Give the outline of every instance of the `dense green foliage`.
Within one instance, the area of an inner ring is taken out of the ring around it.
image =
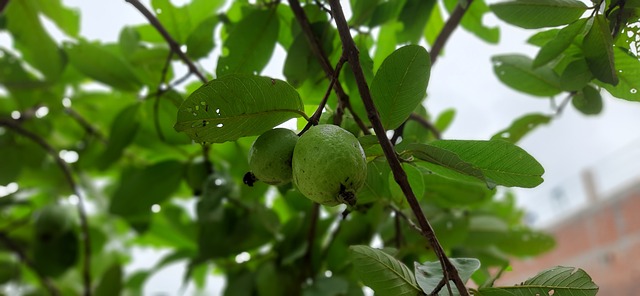
[[[465,12],[458,25],[490,44],[499,42],[499,28],[483,25],[482,16],[492,13],[508,24],[536,30],[528,42],[541,48],[535,58],[513,53],[493,56],[495,75],[512,89],[542,98],[560,95],[584,115],[599,114],[604,104],[601,91],[628,101],[640,101],[639,1],[513,0],[488,5],[482,0],[361,0],[341,1],[350,7],[351,34],[359,50],[360,67],[345,64],[330,92],[331,71],[344,62],[341,40],[327,1],[303,1],[301,12],[297,1],[253,1],[193,0],[179,7],[166,0],[150,0],[152,14],[172,39],[169,43],[151,22],[122,28],[118,42],[107,43],[79,36],[81,12],[63,5],[61,0],[1,0],[0,29],[13,39],[14,48],[0,48],[0,184],[19,190],[0,198],[0,283],[22,287],[27,294],[139,295],[147,278],[172,262],[188,261],[184,279],[202,287],[211,267],[228,280],[224,295],[362,295],[363,283],[382,295],[429,295],[443,278],[442,269],[426,238],[413,227],[414,216],[385,156],[379,135],[371,135],[372,117],[368,115],[359,88],[369,87],[381,124],[389,133],[413,193],[463,281],[472,280],[478,288],[472,295],[546,295],[552,289],[556,295],[594,295],[598,288],[583,271],[560,267],[544,272],[517,287],[492,287],[496,270],[508,268],[510,258],[537,256],[554,247],[553,237],[525,226],[509,187],[532,188],[542,183],[543,167],[516,143],[551,116],[528,114],[487,140],[446,139],[446,129],[454,118],[455,109],[433,115],[424,102],[434,57],[430,52],[458,22],[444,22],[445,17]],[[319,122],[340,125],[357,137],[367,157],[367,178],[354,206],[317,207],[290,183],[276,187],[259,182],[247,187],[242,180],[249,169],[248,154],[255,137],[294,117],[300,131],[328,93],[329,97]],[[153,269],[126,275],[122,271],[134,246],[171,250]],[[276,45],[287,51],[282,69],[286,81],[258,75],[272,59]],[[221,52],[215,69],[198,69],[198,62],[215,52]],[[50,36],[44,17],[71,40],[60,44]],[[175,64],[194,62],[185,79]],[[134,9],[135,0],[127,0],[122,9]],[[361,67],[366,85],[353,72]],[[62,215],[68,220],[41,222]],[[200,74],[209,81],[188,80]]]

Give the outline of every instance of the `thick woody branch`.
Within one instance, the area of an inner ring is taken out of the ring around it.
[[[352,37],[339,0],[331,0],[329,1],[343,46],[344,55],[346,55],[353,71],[358,87],[360,94],[368,114],[369,119],[377,136],[389,164],[392,170],[394,178],[402,190],[423,232],[422,233],[427,239],[441,263],[443,268],[444,278],[453,280],[461,295],[468,296],[469,294],[456,269],[448,259],[442,247],[438,241],[432,227],[426,218],[408,182],[407,176],[403,169],[396,153],[390,141],[386,136],[386,132],[381,123],[378,112],[374,104],[362,69],[360,66],[358,50]]]

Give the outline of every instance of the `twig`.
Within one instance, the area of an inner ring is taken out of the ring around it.
[[[306,37],[312,52],[318,61],[326,76],[329,79],[334,76],[335,71],[331,65],[327,55],[324,51],[321,45],[314,34],[308,19],[298,0],[289,0],[290,7],[293,11],[294,15]],[[371,134],[357,114],[353,111],[349,101],[349,97],[344,91],[341,84],[339,81],[333,85],[334,90],[338,98],[346,108],[350,110],[355,120],[365,135]]]
[[[212,144],[204,143],[202,145],[203,158],[204,160],[205,169],[207,176],[212,174],[213,172],[213,166],[211,162],[209,154],[211,145]]]
[[[392,205],[389,205],[389,207],[393,210],[395,214],[401,218],[402,218],[408,223],[410,227],[417,231],[418,233],[423,234],[423,230],[418,226],[406,215],[399,209]]]
[[[332,88],[335,84],[338,79],[339,74],[342,67],[346,61],[346,57],[341,57],[336,66],[336,70],[334,71],[330,81],[329,85],[325,94],[321,102],[316,110],[310,118],[305,126],[298,134],[298,136],[303,134],[312,126],[318,124],[319,119],[326,104],[330,95]]]
[[[331,247],[337,238],[337,237],[341,231],[342,227],[342,222],[346,219],[347,215],[343,213],[337,226],[332,232],[328,242],[323,251],[321,255],[321,260],[322,262],[326,258]]]
[[[91,260],[91,251],[90,236],[88,226],[88,221],[84,205],[83,197],[80,193],[72,175],[72,171],[69,165],[59,156],[57,151],[40,136],[24,128],[12,119],[8,119],[0,118],[0,126],[5,126],[14,131],[32,140],[40,146],[49,154],[53,157],[55,161],[62,171],[65,178],[68,184],[74,193],[78,198],[77,210],[80,218],[81,229],[83,236],[83,250],[85,261],[84,259],[83,271],[84,295],[87,296],[91,295]]]
[[[339,34],[342,42],[344,54],[347,56],[348,60],[355,77],[360,94],[368,114],[369,119],[377,136],[388,162],[392,170],[394,178],[402,190],[422,230],[422,235],[426,237],[442,265],[443,273],[444,277],[453,280],[457,288],[462,296],[468,296],[469,292],[460,278],[456,269],[448,259],[431,226],[423,213],[419,203],[411,188],[406,174],[391,143],[387,137],[385,130],[381,123],[378,112],[371,97],[370,91],[360,64],[358,50],[350,33],[348,24],[346,20],[339,0],[329,0]]]
[[[394,215],[395,227],[395,244],[397,249],[400,249],[402,245],[403,241],[403,236],[402,232],[400,216],[397,214]]]
[[[410,119],[415,121],[419,123],[424,127],[430,131],[431,131],[435,138],[438,139],[442,139],[441,134],[439,130],[430,122],[421,116],[415,113],[411,113],[409,119]]]
[[[107,144],[107,140],[101,132],[88,121],[79,113],[73,109],[69,107],[65,107],[64,111],[72,118],[90,135],[95,136],[98,140],[104,144]]]
[[[0,0],[0,12],[1,14],[4,10],[9,1],[10,0]]]
[[[144,15],[152,26],[161,34],[168,44],[171,50],[180,57],[180,58],[187,66],[190,72],[194,73],[204,83],[208,82],[207,81],[206,77],[201,73],[195,65],[185,53],[180,49],[180,45],[174,40],[156,17],[141,3],[137,0],[124,0],[131,4],[140,12]]]
[[[430,56],[432,66],[437,60],[438,56],[454,30],[457,28],[465,12],[468,8],[472,4],[473,0],[467,0],[466,8],[461,5],[460,2],[458,3],[450,15],[449,18],[440,32],[431,48]]]
[[[319,215],[320,208],[320,204],[314,202],[311,212],[311,216],[310,221],[309,230],[307,234],[307,248],[303,259],[307,268],[307,277],[312,277],[314,272],[313,271],[313,262],[312,258],[313,252],[313,246],[315,241],[317,224]]]
[[[568,94],[560,104],[555,110],[554,118],[555,117],[559,117],[562,113],[565,108],[571,100],[573,96],[578,92],[575,91],[571,91],[573,92],[569,92]]]
[[[3,232],[0,232],[0,241],[16,254],[23,263],[32,270],[33,270],[36,276],[41,283],[50,294],[54,296],[60,295],[60,291],[58,289],[50,279],[38,269],[34,263],[28,257],[24,250],[15,242],[10,238]]]

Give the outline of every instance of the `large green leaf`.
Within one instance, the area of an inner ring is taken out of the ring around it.
[[[447,150],[456,154],[464,161],[470,163],[475,167],[481,170],[485,177],[493,181],[497,184],[509,187],[520,187],[531,188],[540,184],[543,180],[541,176],[545,171],[538,161],[521,148],[513,144],[506,141],[500,140],[478,141],[474,140],[439,140],[431,143],[431,145]]]
[[[169,198],[177,189],[181,182],[184,168],[183,163],[173,160],[168,160],[141,168],[131,168],[123,172],[110,202],[109,211],[126,219],[132,226],[138,230],[146,230],[151,216],[151,207],[156,204],[160,204]]]
[[[188,35],[193,27],[188,11],[187,7],[175,7],[170,0],[152,0],[151,3],[156,13],[157,18],[162,24],[172,38],[181,44],[185,43]]]
[[[89,77],[113,87],[128,91],[135,91],[139,89],[142,83],[136,75],[132,66],[121,56],[109,50],[103,45],[96,43],[90,43],[81,39],[76,43],[65,43],[65,50],[72,65],[79,71]]]
[[[487,179],[481,170],[476,167],[472,164],[461,159],[455,152],[435,146],[423,144],[411,144],[406,147],[407,151],[416,158],[427,162],[436,166],[425,166],[431,171],[436,174],[449,178],[465,181],[469,180],[460,176],[469,176],[487,183],[490,187],[493,186],[492,181]]]
[[[429,55],[423,47],[415,45],[409,45],[398,49],[385,59],[375,76],[371,84],[371,96],[380,114],[380,119],[385,129],[389,130],[394,129],[401,125],[409,116],[421,102],[425,96],[430,74],[430,60]]]
[[[525,28],[531,29],[536,28],[551,27],[563,25],[570,23],[581,17],[588,7],[583,2],[576,0],[512,0],[494,4],[490,6],[491,10],[502,20],[511,24]]]
[[[533,70],[532,60],[524,55],[513,54],[511,55],[499,55],[492,58],[494,65],[494,71],[498,78],[504,83],[514,89],[520,91],[536,96],[546,97],[556,95],[563,91],[560,88],[559,76],[555,73],[551,67],[543,66]]]
[[[619,81],[615,68],[613,48],[613,41],[608,21],[603,15],[596,15],[593,20],[593,23],[590,29],[583,39],[582,49],[589,68],[595,77],[600,81],[616,86]]]
[[[402,30],[397,32],[397,39],[398,43],[404,43],[406,42],[414,44],[419,42],[432,10],[437,2],[437,1],[410,0],[406,0],[404,5],[397,19],[403,25]],[[369,1],[357,1],[360,2],[367,3]]]
[[[587,23],[587,19],[581,19],[560,30],[556,36],[550,41],[543,45],[533,61],[533,67],[538,67],[546,64],[557,57],[571,45],[574,40],[584,29]]]
[[[284,64],[283,73],[290,84],[295,87],[300,87],[306,79],[320,77],[324,74],[317,59],[313,53],[309,45],[306,34],[302,32],[296,36],[288,50],[286,59]],[[327,22],[321,22],[312,24],[311,28],[325,53],[333,52],[333,41],[337,35],[334,28]]]
[[[501,139],[515,144],[534,129],[540,125],[547,124],[551,121],[551,117],[547,115],[539,114],[535,113],[525,115],[513,121],[511,125],[505,129],[498,132],[491,139]]]
[[[354,265],[356,273],[363,283],[373,289],[377,295],[392,295],[396,296],[401,295],[418,295],[422,292],[418,286],[415,277],[409,268],[401,262],[383,251],[362,245],[348,247],[352,254],[351,259]]]
[[[218,143],[235,140],[244,136],[258,135],[291,118],[303,116],[304,106],[297,92],[290,85],[283,81],[266,77],[253,76],[236,74],[237,75],[229,75],[210,81],[191,94],[179,108],[175,129],[180,132],[184,132],[197,142],[209,142]]]
[[[425,293],[430,294],[439,284],[443,278],[443,272],[440,261],[435,261],[431,262],[426,262],[422,264],[415,262],[415,274],[417,282]],[[479,269],[481,264],[479,260],[474,258],[448,258],[457,270],[461,280],[464,282],[468,281],[472,274],[478,269]],[[452,291],[454,296],[460,295],[460,292],[454,287],[451,281]],[[438,294],[447,294],[445,286],[443,291]]]
[[[20,50],[24,60],[28,62],[37,69],[49,80],[55,81],[59,78],[65,66],[66,62],[58,46],[45,30],[40,20],[38,13],[39,7],[35,1],[9,1],[4,14],[6,18],[6,27],[13,37],[16,48]]]
[[[615,97],[631,101],[640,101],[640,78],[640,59],[621,48],[617,47],[614,50],[615,61],[618,72],[619,82],[617,86],[606,83],[597,83],[603,87],[611,94]]]
[[[598,287],[584,270],[578,268],[557,266],[539,273],[534,277],[529,279],[520,285],[508,287],[480,288],[475,295],[482,296],[519,296],[542,295],[567,296],[591,296],[596,295],[599,289]]]
[[[199,59],[207,56],[213,49],[215,44],[214,41],[214,29],[218,22],[218,17],[214,16],[211,16],[199,24],[188,36],[186,41],[187,51],[187,55],[193,59]]]
[[[238,23],[233,26],[227,37],[223,42],[224,51],[226,54],[220,57],[217,65],[216,72],[219,77],[223,75],[234,73],[250,73],[259,74],[269,61],[271,57],[277,41],[279,29],[279,19],[275,9],[268,10],[256,10],[246,16]]]
[[[589,67],[584,59],[580,58],[569,63],[567,65],[562,73],[560,77],[560,81],[562,89],[568,91],[576,91],[580,90],[593,80],[594,76],[589,69]]]

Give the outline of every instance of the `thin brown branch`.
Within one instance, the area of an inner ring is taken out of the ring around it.
[[[423,234],[423,230],[418,226],[403,212],[399,209],[392,205],[389,205],[389,206],[394,212],[396,216],[401,218],[405,220],[410,227],[415,230],[420,234]]]
[[[402,247],[403,241],[404,240],[402,230],[401,219],[399,215],[394,215],[395,235],[394,239],[396,248],[399,249]]]
[[[577,94],[576,90],[571,92],[568,93],[568,94],[563,100],[560,104],[555,110],[555,112],[554,116],[557,117],[561,116],[564,110],[573,97],[573,96]]]
[[[56,163],[62,171],[66,181],[74,193],[78,198],[77,210],[80,218],[81,229],[82,233],[84,262],[82,271],[84,288],[84,295],[88,296],[92,293],[91,286],[91,251],[90,236],[88,226],[88,221],[84,205],[84,201],[73,178],[70,166],[59,156],[57,151],[40,136],[22,127],[19,123],[12,119],[0,118],[0,126],[5,126],[14,131],[30,139],[43,148],[49,155],[53,157]]]
[[[359,92],[368,114],[368,117],[371,123],[393,173],[394,178],[396,182],[402,190],[422,230],[422,235],[426,237],[428,241],[441,263],[444,277],[453,280],[457,288],[462,296],[469,296],[468,291],[464,283],[460,278],[456,269],[448,259],[431,226],[421,209],[420,205],[409,184],[407,176],[391,143],[386,136],[386,132],[381,123],[378,112],[373,102],[369,88],[360,64],[358,50],[352,37],[339,0],[329,0],[333,14],[343,46],[343,52],[347,57],[357,83]]]
[[[44,274],[35,266],[34,262],[30,260],[25,251],[15,242],[10,238],[3,232],[0,232],[0,241],[9,249],[15,253],[23,264],[33,270],[36,276],[44,288],[53,296],[60,295],[60,291],[54,284],[49,277]]]
[[[317,224],[319,216],[320,208],[320,204],[314,202],[311,211],[311,213],[309,229],[307,233],[307,246],[306,251],[304,257],[304,264],[307,268],[306,273],[306,277],[313,277],[314,272],[313,265],[313,259],[312,261],[313,253],[313,246],[315,242]]]
[[[0,13],[2,13],[6,7],[7,3],[8,5],[9,0],[0,0]]]
[[[170,48],[174,53],[178,55],[181,60],[186,64],[190,72],[195,74],[204,83],[208,82],[206,78],[198,69],[188,56],[180,49],[180,45],[175,41],[164,27],[156,17],[141,3],[137,0],[124,0],[131,4],[140,12],[146,17],[149,22],[163,37],[168,44]]]
[[[441,139],[441,132],[430,122],[421,116],[415,113],[411,113],[409,119],[410,119],[415,121],[419,123],[424,127],[430,131],[436,139]]]
[[[305,126],[298,134],[298,136],[303,134],[312,126],[318,124],[319,119],[326,104],[330,95],[332,89],[338,79],[339,74],[342,67],[346,61],[347,58],[341,57],[336,66],[336,70],[333,72],[333,76],[331,78],[330,83],[321,102],[318,107],[310,118]]]
[[[306,37],[312,52],[318,61],[328,80],[329,79],[334,76],[335,71],[331,65],[328,56],[324,51],[322,46],[313,32],[309,21],[305,13],[298,0],[289,0],[290,7],[295,17]],[[344,107],[352,111],[351,105],[349,101],[349,96],[344,91],[340,82],[339,81],[333,85],[334,90],[339,100]],[[371,134],[369,131],[355,112],[351,112],[353,116],[365,135]]]
[[[432,65],[436,62],[438,58],[440,53],[453,32],[458,26],[468,7],[472,4],[473,0],[468,0],[465,8],[459,1],[458,3],[450,15],[448,19],[443,28],[437,37],[431,49],[430,56]]]

